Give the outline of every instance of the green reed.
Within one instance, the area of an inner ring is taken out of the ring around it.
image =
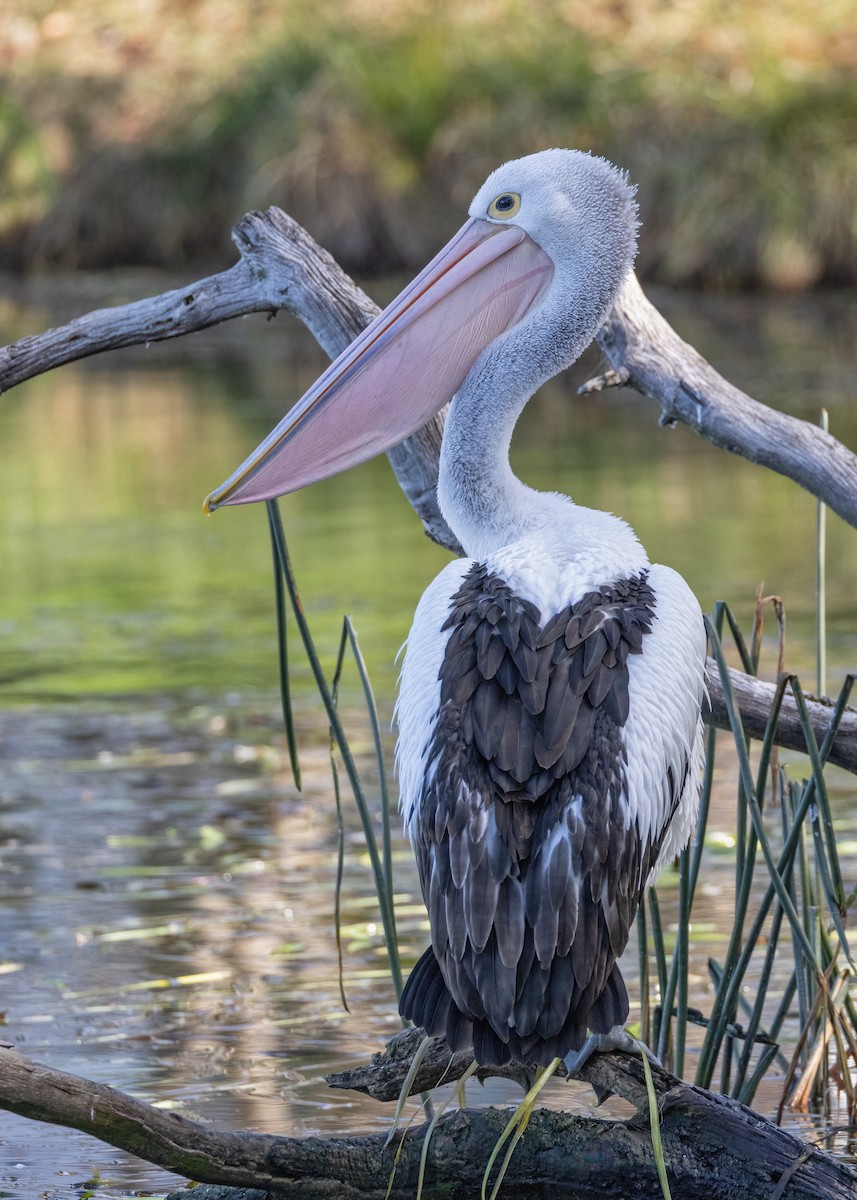
[[[289,698],[285,600],[287,596],[330,725],[331,739],[339,753],[353,793],[373,874],[392,982],[397,996],[402,994],[402,975],[396,931],[393,897],[389,801],[376,707],[363,660],[350,622],[346,617],[333,686],[326,680],[301,602],[288,551],[277,501],[267,501],[267,507],[270,531],[277,569],[276,603],[283,711],[290,751],[294,740],[293,718]],[[382,848],[380,852],[366,792],[338,712],[335,692],[341,676],[346,645],[350,646],[357,666],[372,727],[382,800],[381,831]],[[334,776],[338,793],[338,775]]]
[[[734,922],[723,960],[709,962],[713,993],[707,1017],[687,1011],[688,942],[707,826],[716,748],[716,730],[707,730],[706,759],[698,825],[693,843],[681,858],[677,936],[661,997],[656,1043],[659,1056],[680,1074],[684,1072],[687,1021],[695,1018],[706,1028],[696,1062],[695,1083],[710,1088],[717,1077],[721,1090],[749,1104],[763,1078],[776,1062],[785,1076],[781,1103],[803,1107],[824,1094],[824,1081],[835,1066],[852,1120],[856,1109],[848,1063],[857,1037],[854,996],[854,967],[845,926],[848,902],[837,848],[824,768],[854,684],[853,675],[844,681],[820,741],[816,739],[799,679],[784,673],[775,690],[753,772],[750,746],[732,690],[721,639],[728,628],[744,670],[754,675],[758,668],[758,639],[750,651],[728,606],[718,604],[713,620],[706,620],[710,650],[720,676],[740,770],[737,791]],[[763,815],[778,717],[788,694],[796,706],[806,744],[810,775],[800,783],[789,780],[784,769],[777,770],[775,787],[778,823]],[[652,961],[661,982],[667,953],[659,918],[648,927],[642,918],[637,929],[646,939],[640,962]],[[796,1044],[790,1064],[780,1050],[780,1037]],[[645,904],[649,912],[658,911],[654,889]],[[778,997],[775,993],[775,976],[787,979]],[[798,1020],[790,1019],[791,1007],[797,996]]]

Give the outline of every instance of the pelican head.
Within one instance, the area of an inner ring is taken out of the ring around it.
[[[549,374],[570,364],[597,332],[634,260],[637,220],[634,193],[624,174],[605,160],[579,151],[553,149],[506,163],[491,174],[470,205],[470,219],[407,288],[348,347],[235,472],[205,500],[206,512],[227,505],[270,499],[363,462],[402,441],[438,412],[459,390],[484,350],[528,316],[537,321],[543,305],[562,306],[573,334],[561,363],[552,363]]]
[[[522,229],[551,259],[558,274],[576,275],[583,270],[602,270],[606,276],[623,278],[632,265],[636,250],[637,212],[634,189],[628,182],[626,174],[601,157],[569,149],[552,149],[505,163],[492,173],[477,193],[469,209],[470,218],[498,225],[515,225]]]

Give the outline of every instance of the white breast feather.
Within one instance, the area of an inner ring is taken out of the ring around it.
[[[400,678],[395,717],[398,728],[396,766],[399,783],[399,803],[406,829],[410,835],[422,793],[431,771],[427,755],[440,703],[440,669],[451,630],[441,631],[450,611],[451,601],[472,565],[472,560],[460,559],[449,563],[426,589],[417,607],[407,642]]]
[[[616,580],[627,578],[648,568],[649,561],[645,550],[627,524],[612,514],[575,505],[565,495],[540,496],[546,511],[543,526],[483,558],[487,568],[501,577],[516,595],[535,604],[541,613],[543,623],[567,606],[575,604],[586,594]]]
[[[659,855],[658,869],[686,846],[696,819],[703,755],[701,706],[704,690],[705,635],[700,605],[683,579],[670,568],[656,564],[650,568],[649,580],[657,601],[652,631],[644,638],[642,654],[629,657],[629,714],[624,730],[627,759],[629,820],[636,823],[643,842],[659,837],[669,813],[668,770],[671,766],[676,783],[680,783],[689,764],[688,778],[681,801]]]
[[[545,619],[607,583],[647,570],[657,602],[652,631],[645,637],[642,654],[629,657],[630,712],[623,732],[627,751],[627,820],[644,842],[660,836],[671,806],[667,774],[671,766],[675,780],[680,783],[689,762],[687,784],[659,856],[659,866],[679,852],[688,841],[696,816],[703,755],[700,707],[704,689],[705,636],[700,607],[684,580],[670,568],[650,562],[629,526],[612,515],[572,505],[565,497],[556,496],[556,524],[486,556],[485,565],[504,579],[515,593],[535,604]],[[403,665],[396,713],[399,732],[396,756],[401,810],[409,833],[433,765],[426,760],[439,705],[440,687],[439,675],[449,631],[440,632],[449,614],[451,600],[474,561],[462,558],[449,564],[426,590],[416,610]]]

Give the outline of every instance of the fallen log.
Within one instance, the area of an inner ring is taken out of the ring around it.
[[[398,1153],[390,1200],[410,1200],[415,1195],[427,1126],[411,1129],[387,1145],[386,1134],[296,1138],[221,1130],[145,1104],[110,1087],[33,1062],[11,1048],[0,1048],[0,1108],[37,1120],[73,1127],[172,1171],[215,1186],[193,1191],[198,1200],[266,1200],[281,1197],[308,1200],[384,1200]],[[831,1155],[806,1144],[735,1101],[709,1093],[654,1068],[666,1168],[674,1196],[683,1200],[852,1200],[857,1193],[857,1172]],[[662,1200],[653,1153],[641,1062],[631,1055],[598,1055],[580,1072],[600,1093],[617,1092],[638,1109],[626,1120],[583,1117],[556,1111],[536,1110],[511,1160],[502,1193],[566,1200]],[[488,1157],[510,1114],[510,1109],[463,1109],[440,1118],[427,1152],[423,1195],[430,1197],[478,1195]],[[412,1029],[399,1036],[367,1066],[331,1079],[335,1083],[395,1098],[423,1032]],[[468,1055],[451,1055],[438,1038],[414,1089],[442,1075],[452,1079],[469,1065]]]

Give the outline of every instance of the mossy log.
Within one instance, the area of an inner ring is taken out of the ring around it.
[[[0,1049],[0,1108],[37,1120],[73,1127],[210,1187],[193,1193],[200,1200],[265,1200],[277,1197],[299,1200],[384,1200],[401,1140],[396,1136],[388,1147],[384,1133],[331,1138],[274,1136],[221,1130],[152,1107],[107,1086],[32,1062],[9,1047]],[[857,1172],[825,1152],[804,1143],[733,1100],[717,1096],[654,1069],[667,1174],[676,1200],[852,1200],[857,1193]],[[638,1110],[627,1120],[607,1120],[548,1110],[535,1111],[511,1160],[501,1194],[556,1200],[661,1200],[640,1061],[629,1055],[596,1056],[580,1073],[602,1094],[616,1092]],[[424,1197],[478,1195],[490,1151],[508,1121],[511,1109],[467,1109],[453,1111],[440,1119],[427,1150]],[[396,1096],[423,1031],[412,1030],[396,1038],[367,1066],[329,1080],[336,1086],[356,1086],[375,1095]],[[393,1200],[413,1200],[427,1126],[405,1132],[389,1197]],[[466,1055],[451,1056],[438,1039],[413,1088],[460,1076],[470,1061]]]

